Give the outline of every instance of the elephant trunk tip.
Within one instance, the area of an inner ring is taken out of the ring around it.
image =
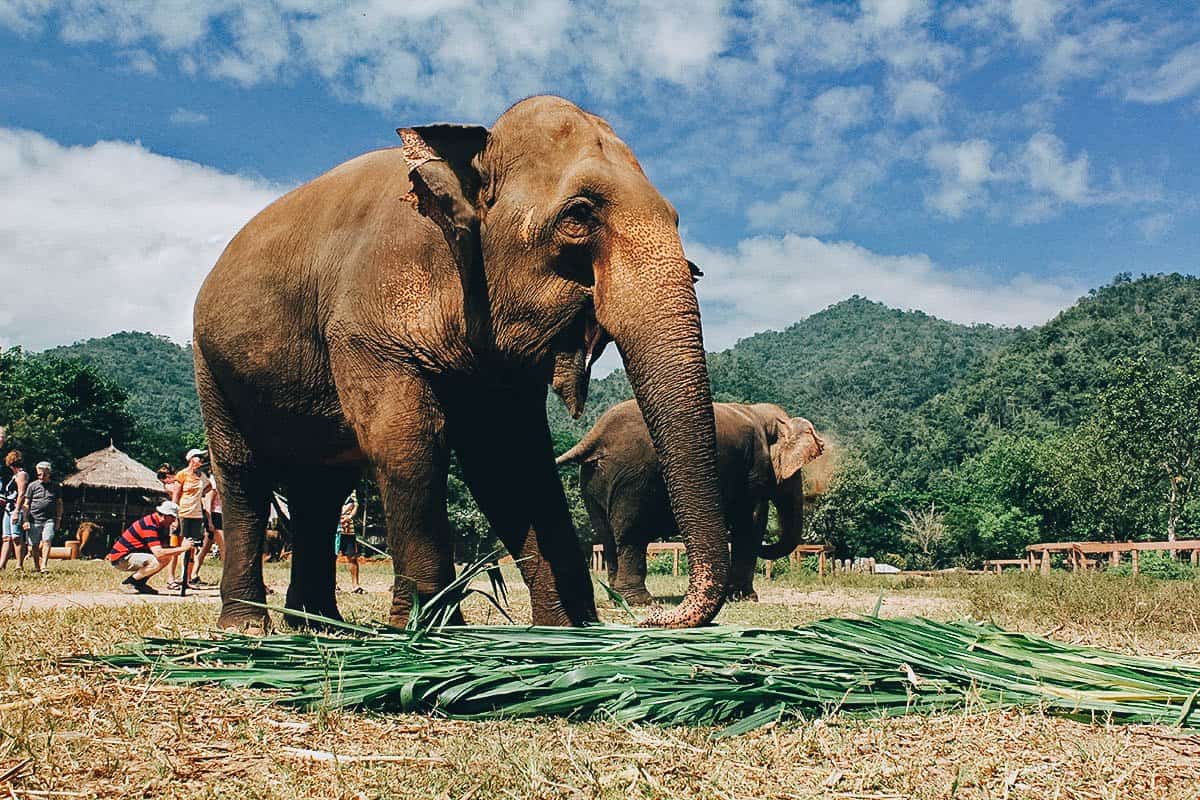
[[[723,606],[726,598],[726,580],[713,569],[705,565],[698,564],[691,570],[688,590],[684,599],[679,605],[673,608],[662,608],[654,610],[640,623],[642,627],[671,628],[688,628],[704,626],[712,622]]]

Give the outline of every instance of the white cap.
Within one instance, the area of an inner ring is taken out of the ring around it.
[[[193,448],[187,452],[186,456],[186,460],[190,461],[191,458],[198,456],[204,457],[203,456],[207,455],[207,450]]]
[[[157,513],[167,516],[178,516],[179,508],[177,504],[169,500],[167,501],[163,501],[156,509]]]
[[[50,462],[46,461],[42,461],[37,463],[35,469],[40,470],[52,471],[52,466]]]

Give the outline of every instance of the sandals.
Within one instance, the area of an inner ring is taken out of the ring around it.
[[[359,586],[351,591],[351,594],[361,595],[366,593],[363,587]]]

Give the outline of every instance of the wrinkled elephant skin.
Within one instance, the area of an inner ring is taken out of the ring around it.
[[[446,479],[451,451],[492,529],[519,561],[537,624],[580,624],[596,618],[591,583],[556,468],[544,406],[549,384],[576,415],[584,403],[591,364],[609,340],[618,345],[664,468],[672,506],[697,560],[714,565],[695,580],[680,608],[659,615],[657,625],[702,625],[719,610],[727,568],[716,551],[725,536],[717,494],[714,429],[692,270],[680,244],[676,212],[647,179],[635,157],[605,121],[557,97],[533,97],[508,109],[491,128],[443,125],[399,129],[400,145],[354,158],[284,196],[252,219],[229,244],[198,293],[194,317],[195,368],[214,469],[223,492],[226,546],[220,625],[246,630],[265,625],[264,613],[238,600],[265,601],[261,556],[271,492],[281,487],[290,503],[293,555],[287,608],[337,618],[332,541],[341,502],[367,468],[379,479],[395,576],[390,621],[404,623],[414,595],[426,599],[453,579],[453,549],[446,507]]]
[[[714,406],[719,477],[723,510],[731,533],[731,562],[727,595],[730,600],[757,600],[752,581],[757,557],[776,559],[788,555],[799,542],[805,503],[803,467],[822,456],[826,445],[806,418],[790,418],[781,407],[771,404],[748,405],[719,403]],[[651,540],[678,534],[660,472],[659,462],[636,403],[624,402],[606,412],[576,446],[557,458],[558,464],[580,463],[580,488],[593,526],[603,547],[611,585],[630,605],[650,604],[653,600],[645,585],[647,570],[646,547]],[[775,504],[782,524],[779,542],[763,546],[769,501]]]

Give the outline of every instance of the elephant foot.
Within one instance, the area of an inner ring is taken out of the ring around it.
[[[626,602],[629,606],[646,606],[654,604],[655,599],[644,586],[639,588],[625,589],[618,589],[616,590]]]
[[[318,620],[310,619],[289,613],[287,611],[299,611],[307,614],[326,618],[340,623],[343,619],[337,607],[336,600],[332,597],[318,599],[303,597],[289,590],[285,605],[284,621],[291,627],[325,632],[337,630],[336,626],[330,625]]]
[[[268,614],[265,610],[252,607],[234,601],[224,603],[217,623],[218,629],[253,636],[264,636],[272,633],[272,624]]]
[[[751,587],[743,587],[737,588],[731,587],[727,593],[727,600],[732,602],[735,601],[758,602],[759,598],[755,590]]]

